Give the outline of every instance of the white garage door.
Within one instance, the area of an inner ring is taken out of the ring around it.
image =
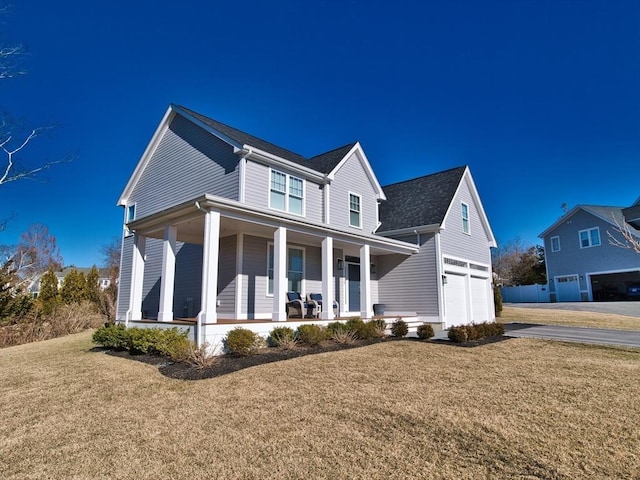
[[[468,323],[467,314],[466,276],[446,272],[447,282],[444,289],[445,305],[446,327],[448,328],[452,326],[461,325]]]
[[[471,308],[472,314],[471,321],[475,323],[481,323],[489,320],[489,299],[490,287],[489,280],[485,278],[471,277],[470,281],[471,295]]]
[[[556,277],[556,285],[557,301],[561,302],[580,301],[581,299],[578,277],[574,275],[575,276]]]

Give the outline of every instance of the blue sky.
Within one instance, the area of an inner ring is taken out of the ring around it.
[[[115,203],[170,102],[182,105],[304,155],[312,156],[359,139],[382,185],[469,164],[498,242],[505,243],[517,237],[530,244],[562,214],[561,205],[591,204],[629,206],[639,196],[640,122],[640,7],[639,1],[425,1],[225,2],[144,0],[107,2],[19,0],[0,26],[3,43],[23,43],[29,51],[23,62],[29,74],[20,78],[0,81],[0,108],[34,126],[56,125],[50,136],[39,138],[20,157],[25,163],[60,158],[71,152],[78,155],[73,163],[57,166],[37,181],[24,181],[0,186],[0,217],[15,215],[0,237],[0,244],[12,244],[31,223],[45,223],[56,237],[67,265],[87,266],[101,261],[100,246],[121,233],[122,211]]]

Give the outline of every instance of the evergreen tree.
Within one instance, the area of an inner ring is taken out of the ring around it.
[[[73,267],[68,274],[64,278],[60,292],[61,301],[66,304],[80,303],[87,298],[87,285],[85,277],[83,273],[78,271]]]
[[[100,298],[99,275],[98,269],[94,265],[89,272],[86,277],[86,289],[87,299],[94,303],[99,304]]]
[[[41,277],[40,284],[40,292],[37,300],[40,302],[43,313],[48,314],[52,313],[59,301],[58,280],[53,268],[51,268]]]

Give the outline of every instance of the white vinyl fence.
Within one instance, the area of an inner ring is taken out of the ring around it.
[[[546,303],[550,302],[549,288],[548,285],[529,285],[505,287],[501,287],[501,292],[504,303]]]

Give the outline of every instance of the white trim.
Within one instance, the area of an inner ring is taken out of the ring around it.
[[[235,288],[235,317],[240,318],[242,307],[243,283],[244,276],[242,275],[244,259],[244,233],[240,231],[237,235],[236,244],[236,274],[235,279],[236,283]]]
[[[164,237],[162,255],[162,266],[160,284],[160,298],[158,316],[158,321],[171,322],[174,317],[173,307],[175,280],[177,225],[166,225],[164,231]]]
[[[274,245],[274,277],[273,300],[273,312],[272,321],[286,321],[287,317],[286,312],[285,297],[287,289],[286,281],[287,237],[287,228],[282,226],[275,230],[273,239]]]
[[[301,291],[299,292],[303,298],[306,294],[306,284],[305,280],[306,274],[306,247],[295,244],[287,244],[286,247],[285,276],[287,280],[286,287],[289,292],[288,280],[289,282],[289,275],[288,264],[290,256],[289,254],[291,249],[300,250],[302,251],[302,268]],[[273,241],[267,241],[267,255],[266,288],[265,296],[272,299],[275,293],[269,293],[269,263],[270,249],[275,246]],[[274,287],[275,285],[275,262],[274,264]],[[275,261],[275,248],[274,250],[274,263]]]
[[[554,236],[550,237],[550,242],[551,252],[553,253],[561,251],[561,248],[560,237],[556,235],[557,236]],[[557,244],[558,248],[556,249],[554,249],[554,239],[557,239]]]
[[[311,179],[319,183],[323,183],[326,179],[325,175],[317,171],[294,162],[285,159],[246,144],[239,148],[234,149],[234,153],[243,155],[250,159],[259,163],[263,163],[271,167],[274,165],[278,168],[283,168],[295,171],[302,177],[306,179]]]
[[[347,205],[349,221],[348,222],[349,227],[354,228],[363,229],[363,206],[362,195],[355,193],[351,191],[348,191]],[[353,196],[358,198],[359,212],[359,225],[353,225],[351,222],[351,211],[352,213],[351,204],[351,197]]]
[[[439,321],[445,323],[445,316],[444,303],[445,299],[444,295],[443,274],[444,270],[442,249],[441,248],[441,235],[438,231],[434,236],[435,250],[435,258],[437,281],[438,312]]]
[[[246,156],[242,156],[239,161],[238,169],[239,179],[239,191],[238,200],[243,203],[245,202],[246,194],[246,179],[247,161]]]
[[[330,224],[330,184],[328,183],[324,185],[324,223],[328,225]]]

